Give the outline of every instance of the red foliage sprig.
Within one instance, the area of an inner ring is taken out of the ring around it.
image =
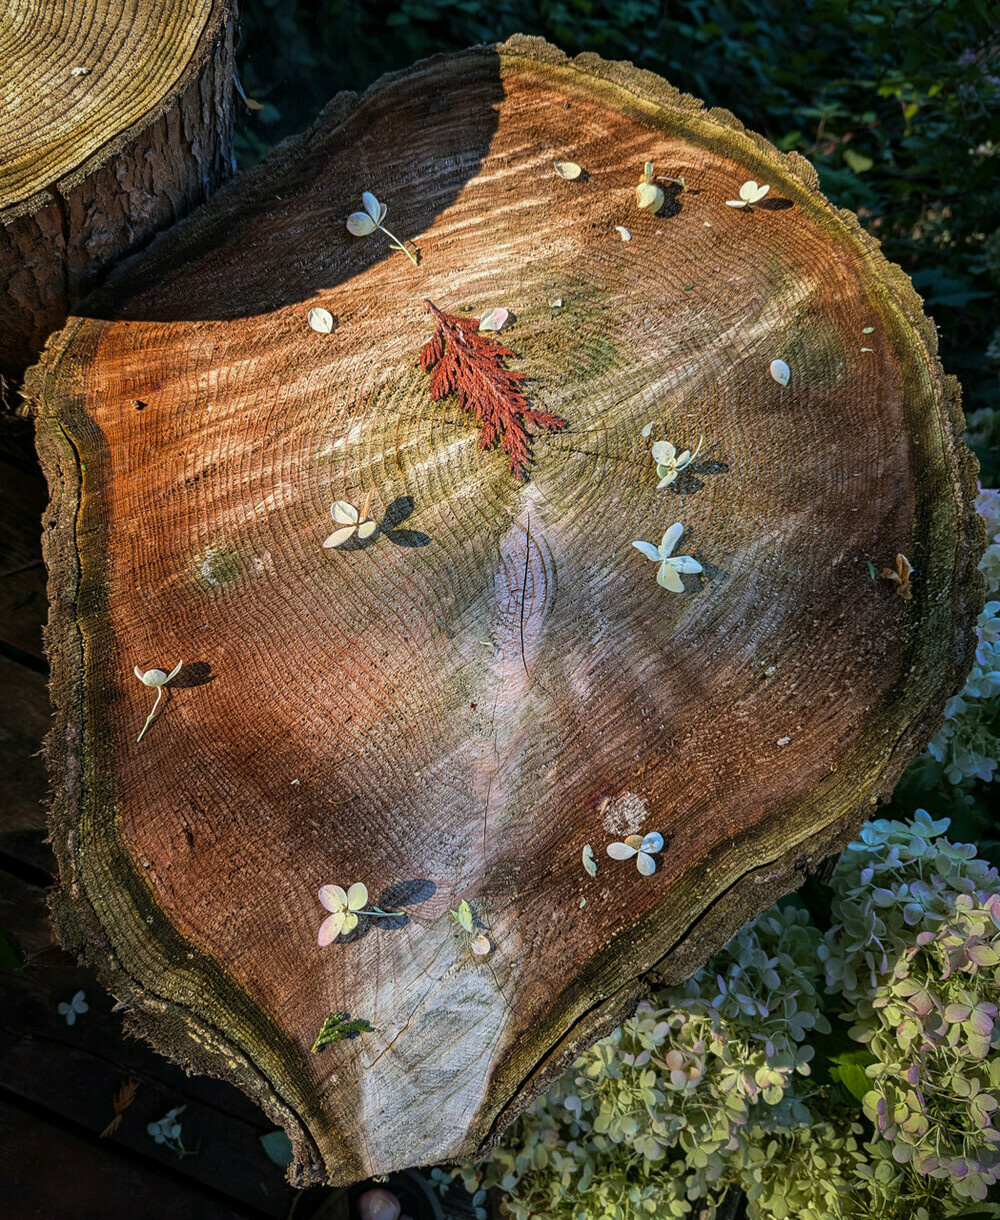
[[[557,416],[534,409],[521,391],[520,382],[526,378],[526,374],[506,369],[504,361],[516,354],[498,341],[479,334],[479,320],[473,317],[455,317],[440,310],[429,300],[425,300],[425,306],[435,319],[435,332],[420,353],[421,369],[432,373],[429,394],[432,401],[438,401],[456,391],[461,409],[475,412],[481,425],[480,446],[488,449],[499,437],[503,451],[509,455],[511,472],[518,478],[527,478],[526,464],[529,460],[529,439],[525,424],[532,424],[544,430],[555,431],[565,427],[567,421]]]

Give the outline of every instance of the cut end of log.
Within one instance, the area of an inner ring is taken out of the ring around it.
[[[47,336],[63,324],[70,309],[116,263],[140,249],[156,233],[198,205],[232,172],[232,95],[235,0],[133,0],[102,7],[89,0],[65,0],[41,6],[28,0],[8,0],[0,17],[0,56],[7,96],[15,101],[0,112],[0,285],[0,375],[14,383],[39,352]]]
[[[96,962],[140,1029],[171,1054],[241,1084],[291,1133],[298,1181],[342,1181],[480,1153],[570,1058],[629,1013],[651,968],[676,982],[855,833],[929,735],[969,667],[980,593],[974,463],[962,444],[956,382],[943,376],[916,294],[852,217],[824,201],[809,167],[645,73],[520,39],[422,63],[335,107],[118,273],[51,342],[28,382],[53,499],[46,542],[53,601],[47,638],[58,724],[51,738],[62,938]],[[503,362],[538,411],[567,425],[533,432],[529,480],[517,481],[500,443],[486,449],[454,382],[433,384],[418,359],[438,323],[504,308]],[[357,237],[344,224],[366,190],[384,197],[394,240],[420,246],[417,266],[380,231]],[[686,183],[656,215],[636,205],[645,163]],[[184,660],[142,742],[135,740],[157,694],[133,675]],[[901,554],[912,563],[909,602],[870,575]],[[751,179],[779,206],[727,207]],[[351,1033],[312,1050],[330,1016]],[[307,321],[316,307],[337,323],[320,334]],[[581,165],[576,179],[553,171],[555,161]]]

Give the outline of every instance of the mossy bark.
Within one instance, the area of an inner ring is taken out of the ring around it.
[[[96,961],[138,1028],[168,1053],[241,1083],[289,1130],[296,1148],[295,1180],[340,1180],[479,1153],[570,1057],[630,1011],[650,970],[675,982],[855,833],[933,730],[970,664],[979,591],[974,462],[961,443],[957,383],[943,375],[919,298],[853,218],[824,201],[810,167],[646,73],[519,39],[427,62],[332,104],[316,123],[121,270],[50,343],[28,384],[53,497],[46,538],[52,597],[54,835],[63,885],[54,907],[63,940]],[[515,317],[503,332],[534,403],[569,423],[535,438],[530,480],[520,483],[454,402],[432,403],[417,358],[432,329],[425,298],[453,314],[504,305]],[[352,936],[318,948],[319,886],[360,881],[403,921],[364,918]],[[672,595],[631,541],[656,541],[674,520],[705,570]],[[652,878],[605,856],[625,809],[669,840]],[[331,502],[371,494],[380,532],[360,546],[324,551]],[[389,204],[388,227],[421,250],[420,265],[343,226],[367,189]],[[684,448],[706,436],[699,460],[670,487],[659,491],[644,426]],[[186,667],[143,742],[135,742],[152,697],[131,671],[182,660]],[[687,184],[656,217],[636,208],[634,189],[645,161]],[[309,1053],[331,1011],[370,1021],[376,1031]],[[468,899],[495,947],[478,958],[448,911]],[[872,576],[901,551],[914,562],[911,602]],[[773,205],[742,212],[725,206],[748,177],[770,185]],[[306,325],[313,305],[336,317],[329,336]],[[577,182],[553,173],[557,158],[585,168]],[[786,388],[767,372],[776,357],[793,370]],[[580,863],[586,842],[597,852],[596,879]]]

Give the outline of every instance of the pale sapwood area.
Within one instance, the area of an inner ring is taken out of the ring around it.
[[[854,834],[932,733],[970,664],[979,585],[974,463],[961,442],[957,384],[938,365],[934,331],[908,281],[850,216],[825,202],[810,167],[647,73],[521,39],[428,61],[330,105],[316,122],[121,269],[50,342],[27,383],[52,496],[46,538],[51,598],[53,834],[62,880],[53,908],[64,944],[95,961],[134,1029],[186,1064],[240,1083],[293,1138],[293,1181],[345,1180],[482,1152],[555,1074],[632,1010],[650,975],[677,982]],[[524,481],[452,394],[433,402],[420,355],[436,328],[427,300],[455,320],[505,308],[506,366],[533,407],[567,425],[535,430]],[[383,911],[321,948],[319,887],[359,882]],[[685,529],[677,549],[702,565],[672,593],[633,541],[657,543],[675,521]],[[635,828],[665,836],[651,877],[606,849]],[[415,262],[379,231],[353,237],[344,224],[370,190],[389,207],[384,222]],[[694,450],[698,457],[662,490],[648,449],[657,438]],[[140,743],[154,693],[132,673],[184,663]],[[371,1024],[371,1031],[310,1051],[331,1012]],[[879,575],[900,553],[912,561],[911,601]],[[636,205],[647,160],[665,195],[658,215]],[[481,955],[451,914],[464,898],[491,951]],[[329,532],[369,515],[379,529],[324,549]],[[749,179],[771,189],[749,208],[727,207]]]
[[[20,375],[74,306],[110,268],[203,201],[232,171],[232,106],[235,0],[6,0],[0,8],[0,377],[6,387],[0,398],[13,407]]]

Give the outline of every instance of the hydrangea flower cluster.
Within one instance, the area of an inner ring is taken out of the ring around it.
[[[886,1140],[896,1163],[911,1163],[918,1174],[950,1179],[955,1195],[980,1200],[1000,1177],[1000,1128],[996,1121],[1000,1095],[1000,1024],[996,1021],[1000,996],[1000,874],[978,858],[973,845],[952,844],[941,837],[949,825],[918,810],[911,824],[881,820],[866,825],[859,840],[842,855],[834,879],[833,923],[820,950],[829,988],[838,990],[850,1006],[851,1036],[869,1048],[873,1061],[866,1071],[872,1086],[863,1099],[864,1112],[875,1127],[875,1142]]]
[[[689,1215],[693,1201],[723,1195],[731,1182],[726,1159],[746,1147],[759,1110],[795,1125],[810,1122],[810,1112],[790,1093],[794,1078],[808,1075],[813,1050],[805,1043],[809,1033],[830,1031],[820,1008],[820,936],[804,911],[793,907],[769,912],[744,929],[714,961],[681,987],[667,989],[640,1005],[636,1015],[578,1059],[571,1070],[520,1119],[486,1165],[464,1164],[457,1170],[470,1190],[496,1186],[503,1192],[506,1208],[516,1220],[545,1216],[621,1219],[646,1215],[678,1217]]]
[[[978,641],[975,664],[962,691],[947,702],[945,709],[945,723],[928,747],[930,755],[944,766],[946,778],[955,785],[975,779],[990,782],[1000,762],[1000,646],[1000,601],[990,600],[986,605],[977,622]],[[982,488],[976,502],[976,509],[985,520],[990,543],[978,567],[986,581],[988,595],[1000,591],[1000,491]]]
[[[442,1186],[459,1175],[470,1190],[497,1187],[513,1220],[628,1220],[693,1216],[713,1220],[728,1189],[746,1192],[748,1220],[931,1220],[959,1214],[1000,1176],[1000,877],[972,848],[945,840],[946,823],[918,810],[911,824],[884,820],[869,823],[841,859],[832,882],[832,927],[822,936],[806,912],[793,906],[775,908],[741,931],[725,950],[684,985],[656,993],[613,1034],[595,1045],[510,1129],[490,1160],[438,1175]],[[825,974],[828,1006],[851,1022],[850,1035],[866,1049],[868,1088],[861,1105],[809,1076],[815,1036],[830,1033],[819,990]]]

